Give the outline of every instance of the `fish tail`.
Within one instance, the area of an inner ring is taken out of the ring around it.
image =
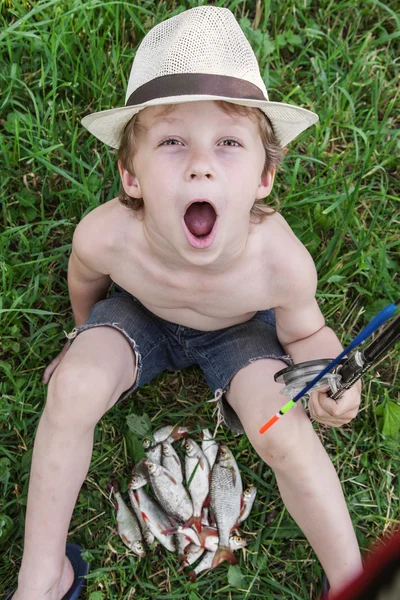
[[[201,515],[200,516],[196,516],[192,515],[185,525],[186,526],[190,527],[194,527],[198,533],[201,533],[202,530]]]
[[[226,561],[233,565],[237,564],[237,560],[230,548],[224,547],[219,547],[216,552],[212,562],[211,568],[213,569],[223,562]]]
[[[162,531],[161,533],[164,535],[171,535],[177,533],[177,528],[171,528],[163,530]]]
[[[196,571],[192,571],[188,572],[188,575],[190,579],[191,583],[195,583],[197,578],[197,576],[195,572]]]

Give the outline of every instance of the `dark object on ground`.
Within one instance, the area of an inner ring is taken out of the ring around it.
[[[391,536],[382,540],[375,545],[365,562],[364,568],[364,572],[353,581],[343,590],[339,593],[333,596],[328,600],[378,600],[384,597],[387,600],[398,600],[400,597],[400,529]]]
[[[90,569],[90,564],[85,561],[82,557],[82,548],[76,544],[72,543],[67,543],[66,548],[66,555],[71,562],[75,576],[73,584],[67,593],[63,598],[63,600],[77,600],[79,597],[86,583],[84,578],[88,573]],[[7,594],[4,600],[10,600],[15,592],[15,590]]]

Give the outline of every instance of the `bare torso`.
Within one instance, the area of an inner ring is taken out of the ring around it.
[[[251,225],[247,243],[240,257],[232,261],[229,267],[219,270],[213,270],[190,265],[186,268],[166,265],[151,249],[144,234],[143,223],[132,211],[121,205],[118,199],[113,199],[90,213],[91,220],[95,219],[99,238],[108,242],[99,244],[100,249],[99,264],[114,282],[138,298],[143,305],[159,317],[178,324],[201,330],[214,330],[247,321],[259,310],[277,307],[280,301],[279,263],[293,252],[306,251],[281,215],[277,213],[266,218],[262,223]]]

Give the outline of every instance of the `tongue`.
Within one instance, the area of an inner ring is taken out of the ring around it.
[[[187,210],[184,219],[187,226],[191,233],[196,236],[204,236],[210,233],[214,225],[216,218],[215,212],[212,206],[206,202],[194,202]]]

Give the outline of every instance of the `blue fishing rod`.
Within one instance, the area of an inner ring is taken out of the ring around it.
[[[316,389],[330,384],[331,389],[327,394],[336,401],[369,369],[400,339],[400,314],[378,335],[374,341],[361,351],[358,350],[350,354],[353,350],[369,337],[393,316],[399,306],[400,301],[385,307],[354,339],[335,359],[325,359],[303,362],[287,368],[275,374],[274,378],[277,382],[286,384],[281,392],[294,397],[266,423],[260,428],[259,432],[264,433],[302,398],[306,394],[312,389]],[[343,361],[343,358],[348,355],[347,359]]]

